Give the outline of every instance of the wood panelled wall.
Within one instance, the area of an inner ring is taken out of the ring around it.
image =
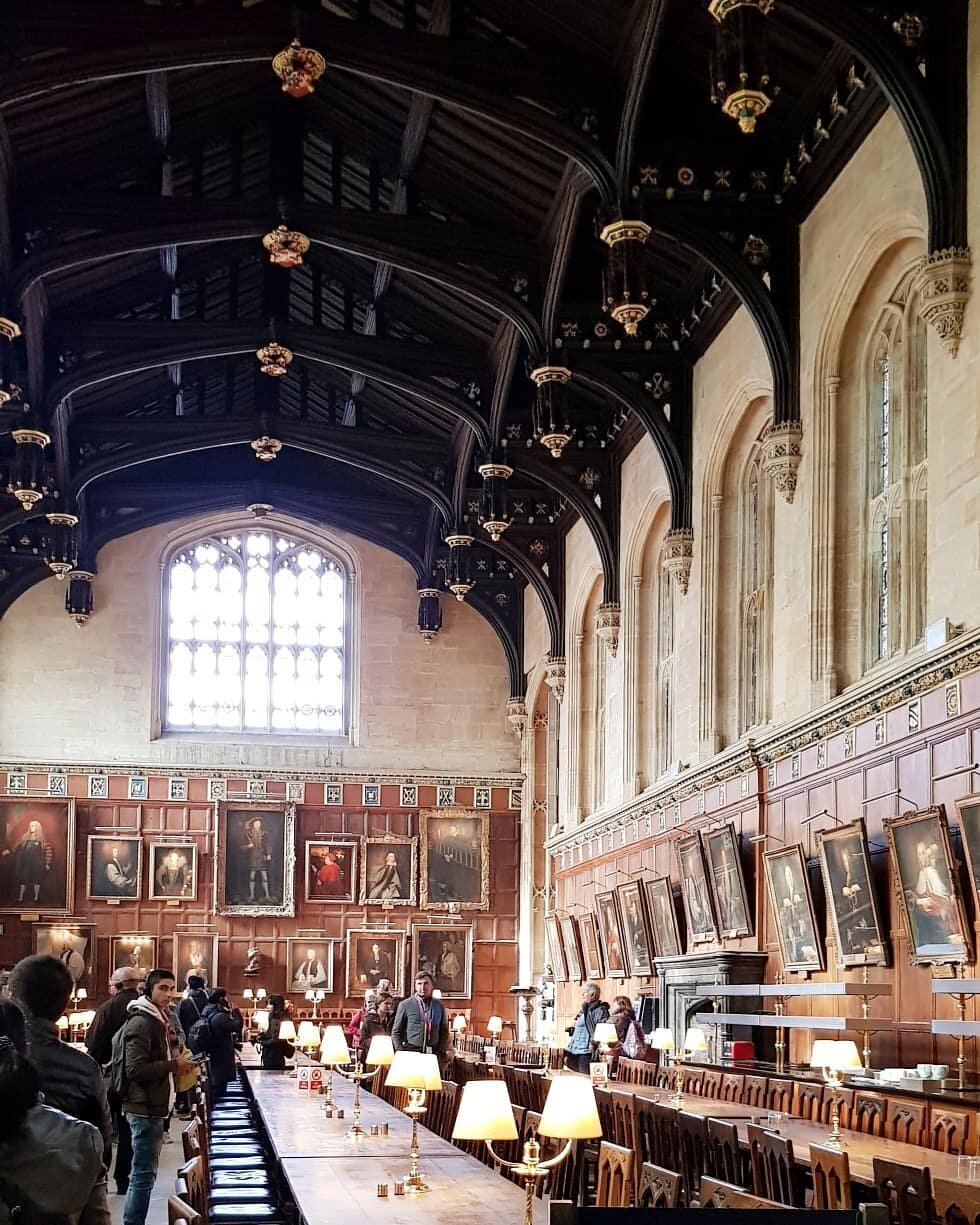
[[[945,805],[975,947],[980,939],[980,901],[969,882],[960,839],[956,800],[980,792],[980,775],[968,767],[980,761],[980,672],[973,671],[776,760],[702,789],[677,804],[644,817],[631,813],[617,829],[576,841],[569,838],[554,859],[557,912],[577,915],[595,908],[594,894],[634,879],[670,874],[683,930],[676,843],[681,836],[731,820],[741,837],[742,862],[756,922],[753,937],[697,946],[700,952],[716,948],[758,950],[768,952],[767,981],[774,981],[782,965],[766,896],[761,860],[767,844],[748,842],[752,834],[769,833],[769,849],[800,842],[806,855],[819,928],[825,943],[827,971],[809,976],[786,974],[787,982],[860,981],[861,971],[838,968],[824,899],[815,834],[864,815],[867,823],[872,867],[891,948],[890,967],[870,970],[871,980],[891,982],[894,994],[871,1001],[871,1016],[902,1020],[901,1030],[872,1036],[872,1062],[876,1067],[911,1066],[920,1061],[955,1063],[956,1040],[929,1034],[930,1019],[956,1017],[953,1001],[931,995],[932,968],[911,966],[903,918],[886,847],[882,819],[935,804]],[[858,1000],[791,999],[787,1012],[798,1015],[859,1015]],[[567,1024],[580,1006],[578,983],[558,986],[558,1025]],[[655,989],[654,979],[603,980],[603,998]],[[792,1033],[791,1058],[805,1060],[812,1036],[804,1031]],[[980,1055],[967,1046],[968,1067],[980,1067]],[[967,1002],[967,1019],[980,1019],[976,1000]],[[659,819],[665,819],[666,831],[658,833]]]
[[[87,800],[87,775],[68,774],[68,792],[76,798],[76,859],[74,915],[64,922],[96,922],[95,998],[105,998],[110,967],[109,941],[112,936],[138,932],[158,937],[157,962],[172,968],[174,931],[218,933],[218,983],[238,998],[244,986],[263,986],[269,991],[286,991],[287,938],[299,935],[334,940],[334,991],[323,1007],[358,1006],[361,1001],[345,997],[346,930],[384,922],[381,905],[304,903],[304,843],[321,835],[419,835],[419,810],[436,808],[436,786],[418,785],[419,808],[399,808],[400,786],[383,784],[380,807],[360,808],[361,784],[346,784],[340,805],[301,804],[296,807],[296,917],[215,916],[213,905],[215,804],[207,800],[207,778],[189,778],[187,803],[166,802],[168,778],[149,774],[148,800],[139,804],[112,797],[127,795],[127,776],[110,775],[108,800]],[[463,911],[452,922],[473,923],[474,957],[472,998],[449,1001],[451,1008],[470,1008],[477,1027],[493,1013],[516,1020],[514,1001],[507,992],[518,979],[517,906],[520,812],[508,808],[513,798],[507,787],[493,786],[489,812],[490,905],[487,912]],[[108,902],[86,898],[86,860],[88,835],[115,832],[142,834],[143,844],[141,900]],[[147,899],[148,846],[159,835],[185,835],[199,845],[198,901],[175,904]],[[0,966],[8,967],[32,951],[33,923],[5,914],[0,942]],[[391,929],[407,932],[406,975],[415,963],[410,939],[412,922],[431,922],[440,912],[400,906],[390,910]],[[254,939],[262,955],[262,972],[251,980],[243,976],[248,946]],[[228,782],[229,803],[248,808],[244,780]],[[30,796],[47,795],[48,775],[29,773]],[[268,781],[266,799],[285,801],[285,782]],[[475,789],[456,786],[456,804],[471,809]],[[306,797],[323,798],[322,782],[307,782]],[[404,994],[411,988],[407,981],[398,987]],[[301,995],[292,995],[295,1004],[304,1003]]]

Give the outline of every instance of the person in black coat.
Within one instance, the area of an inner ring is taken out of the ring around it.
[[[187,979],[187,994],[179,1003],[178,1016],[185,1035],[189,1034],[194,1024],[202,1015],[209,1002],[209,997],[205,987],[205,980],[201,975],[190,974]]]
[[[269,1011],[268,1026],[266,1032],[256,1036],[253,1043],[260,1049],[261,1067],[267,1070],[283,1070],[286,1066],[286,1060],[294,1054],[294,1048],[292,1044],[279,1038],[279,1032],[282,1022],[290,1019],[290,1010],[283,995],[275,994],[268,999]]]
[[[208,1004],[203,1011],[202,1018],[208,1021],[211,1037],[208,1053],[210,1057],[213,1090],[216,1097],[221,1097],[228,1083],[235,1077],[235,1049],[241,1038],[243,1026],[243,1019],[239,1010],[230,1008],[225,988],[217,988],[210,993]]]

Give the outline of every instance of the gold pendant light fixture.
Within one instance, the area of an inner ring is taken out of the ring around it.
[[[655,303],[647,289],[645,244],[652,228],[642,220],[618,220],[604,226],[600,232],[600,238],[609,248],[603,283],[603,310],[623,327],[628,336],[635,337],[639,326]]]
[[[303,257],[310,249],[310,240],[304,233],[291,230],[283,223],[273,230],[265,234],[262,239],[263,246],[268,253],[270,263],[274,266],[288,270],[301,266],[304,262]]]
[[[446,585],[458,601],[462,601],[474,585],[471,575],[471,547],[475,541],[471,535],[458,531],[445,537],[445,543],[450,547],[450,556],[446,571]]]
[[[273,377],[283,377],[287,372],[288,365],[293,361],[293,352],[275,341],[271,341],[266,345],[255,352],[260,364],[261,373]]]
[[[513,474],[513,468],[501,462],[485,462],[478,467],[478,473],[483,479],[483,491],[482,504],[479,522],[495,543],[511,525],[511,517],[507,510],[507,482]]]
[[[78,561],[75,529],[79,521],[78,515],[67,512],[52,512],[46,515],[50,528],[46,539],[45,562],[59,580],[63,580],[75,567]]]
[[[278,53],[272,60],[273,70],[282,82],[282,91],[297,99],[306,97],[315,92],[315,84],[324,73],[326,66],[325,58],[316,50],[303,46],[298,39],[293,39],[288,47]]]
[[[711,60],[711,100],[721,107],[722,111],[736,121],[743,133],[750,134],[755,130],[758,119],[769,109],[778,91],[772,84],[769,70],[766,19],[774,8],[775,0],[711,0],[707,8],[718,24],[716,51]]]
[[[543,365],[531,370],[530,377],[537,389],[533,410],[534,437],[549,450],[554,459],[559,459],[573,435],[568,408],[567,387],[571,379],[571,371],[565,367],[553,365]]]

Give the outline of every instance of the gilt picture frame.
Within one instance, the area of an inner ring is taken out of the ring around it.
[[[75,988],[84,987],[91,995],[96,973],[96,924],[86,922],[76,922],[69,919],[64,921],[38,923],[32,924],[32,947],[35,954],[53,956],[64,962],[69,970]]]
[[[306,839],[304,856],[305,876],[305,902],[315,905],[350,904],[356,902],[360,881],[359,863],[361,855],[360,839],[344,836]]]
[[[561,937],[558,916],[553,913],[545,916],[545,930],[549,954],[549,959],[555,981],[565,982],[569,980],[568,969]]]
[[[603,964],[597,924],[595,915],[590,913],[582,916],[579,920],[579,932],[582,955],[584,975],[586,979],[601,979],[603,975]]]
[[[560,921],[563,946],[568,969],[569,981],[579,983],[585,979],[577,923],[574,915],[564,915]]]
[[[490,899],[489,846],[489,817],[487,813],[458,808],[442,808],[420,812],[420,904],[423,909],[456,910],[487,910]]]
[[[699,834],[694,834],[679,841],[677,848],[682,897],[686,918],[689,943],[693,945],[717,940],[717,926],[708,881],[702,842]]]
[[[315,936],[308,938],[291,937],[286,940],[286,993],[305,995],[305,991],[319,989],[331,995],[334,989],[334,941]]]
[[[960,824],[961,840],[966,858],[971,885],[980,904],[980,795],[975,794],[955,800]]]
[[[414,975],[425,970],[433,976],[435,988],[441,991],[443,1000],[470,999],[472,990],[473,956],[473,924],[440,924],[412,923]]]
[[[816,837],[827,902],[827,908],[835,945],[835,958],[840,967],[867,966],[887,966],[889,962],[888,945],[872,874],[865,823],[861,818],[853,822],[827,831],[819,832]]]
[[[140,899],[142,890],[142,862],[143,840],[139,835],[100,835],[89,835],[87,842],[86,895],[89,900],[136,901]]]
[[[0,913],[14,914],[41,912],[47,915],[71,914],[74,908],[76,810],[74,797],[62,798],[12,798],[0,800]]]
[[[406,936],[404,931],[356,928],[348,930],[346,952],[346,993],[348,997],[363,997],[368,989],[374,989],[380,980],[387,978],[392,982],[395,996],[401,996],[405,977],[405,958]]]
[[[972,942],[955,861],[953,857],[945,809],[941,805],[908,813],[884,822],[892,867],[896,878],[912,964],[917,965],[957,964],[970,963],[972,959]]]
[[[360,873],[360,905],[417,906],[418,880],[418,838],[393,834],[367,836],[363,839]]]
[[[242,801],[217,803],[215,870],[214,890],[217,913],[227,915],[292,917],[295,913],[295,804],[270,801]]]
[[[178,842],[153,842],[148,845],[148,900],[187,901],[196,901],[198,890],[198,847],[195,841]]]
[[[798,843],[763,854],[763,863],[775,932],[785,970],[806,973],[824,970],[824,952],[817,925],[816,917],[802,845]]]
[[[653,973],[652,945],[644,902],[642,882],[637,880],[618,886],[616,891],[622,930],[630,974],[636,977],[650,977]]]
[[[157,954],[158,942],[157,938],[147,933],[133,933],[109,937],[109,954],[110,973],[128,967],[136,970],[140,978],[144,978],[153,969],[158,967]]]
[[[647,909],[653,941],[655,958],[680,956],[682,952],[681,940],[671,879],[668,875],[645,881]]]
[[[596,910],[607,979],[622,979],[628,976],[628,962],[621,918],[615,889],[596,894]]]
[[[720,938],[738,938],[750,936],[753,929],[737,831],[732,821],[719,828],[702,834],[707,872]]]
[[[173,938],[173,967],[178,990],[183,991],[187,984],[188,975],[195,974],[205,978],[206,989],[212,989],[217,985],[218,971],[218,936],[212,932],[176,932]]]

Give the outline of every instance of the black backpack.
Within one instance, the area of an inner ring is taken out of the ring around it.
[[[125,1070],[125,1033],[128,1023],[128,1019],[114,1034],[111,1044],[110,1086],[113,1093],[120,1101],[124,1099],[128,1088],[128,1082]]]
[[[187,1035],[187,1043],[191,1052],[196,1055],[207,1054],[211,1053],[214,1036],[208,1017],[201,1016],[192,1026]]]

